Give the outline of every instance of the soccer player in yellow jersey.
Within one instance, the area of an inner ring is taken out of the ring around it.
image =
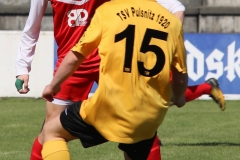
[[[42,154],[44,160],[69,160],[70,158],[66,142],[75,139],[79,139],[85,148],[101,144],[110,141],[119,143],[119,148],[124,151],[125,159],[140,160],[146,160],[151,149],[158,127],[163,121],[169,107],[170,100],[179,107],[182,107],[185,103],[184,93],[187,86],[187,82],[186,53],[183,42],[183,34],[181,21],[167,10],[161,6],[154,0],[115,0],[105,3],[97,9],[90,25],[84,35],[65,57],[56,74],[50,84],[45,87],[42,96],[45,100],[52,101],[53,95],[59,91],[61,83],[74,72],[84,59],[97,47],[101,58],[99,85],[94,95],[90,98],[77,104],[73,104],[58,116],[45,124],[43,129],[44,139]],[[172,81],[170,84],[170,70],[172,70]]]

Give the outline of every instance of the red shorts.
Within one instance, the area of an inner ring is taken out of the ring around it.
[[[99,77],[99,73],[98,71],[96,72],[90,74],[92,75],[87,76],[83,75],[82,77],[74,77],[72,76],[67,79],[61,86],[61,90],[53,97],[56,98],[64,100],[70,100],[74,102],[82,101],[88,98],[88,95],[90,92],[94,82],[98,82]]]
[[[94,82],[98,83],[99,75],[99,71],[100,57],[99,57],[97,52],[95,50],[95,52],[85,59],[85,60],[74,74],[65,81],[62,83],[60,92],[59,92],[53,97],[55,98],[63,100],[70,100],[74,102],[82,101],[88,98],[88,96],[94,83]],[[60,64],[60,62],[57,66],[57,68]]]

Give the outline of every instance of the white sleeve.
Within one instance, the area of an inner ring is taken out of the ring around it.
[[[158,3],[167,9],[172,13],[174,14],[175,13],[181,11],[185,11],[185,7],[180,1],[176,0],[157,0]]]
[[[42,18],[47,7],[48,1],[49,0],[31,0],[31,3],[29,15],[26,22],[24,29],[21,36],[20,42],[18,47],[16,63],[15,68],[16,66],[16,76],[29,73],[31,69],[31,64],[34,56],[36,44],[38,40],[40,31]]]

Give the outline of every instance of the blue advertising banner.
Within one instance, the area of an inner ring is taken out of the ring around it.
[[[227,100],[229,96],[235,97],[229,99],[240,99],[240,34],[212,34],[186,33],[185,36],[185,41],[184,41],[187,53],[187,62],[189,78],[189,85],[195,85],[200,84],[213,77],[218,79],[221,88]],[[97,84],[94,84],[93,89],[92,87],[91,93],[94,93],[97,87]]]
[[[218,79],[221,88],[224,94],[236,94],[240,96],[240,34],[185,34],[185,41],[184,41],[187,52],[187,62],[189,78],[189,85],[196,85],[202,83],[208,79],[212,77]]]

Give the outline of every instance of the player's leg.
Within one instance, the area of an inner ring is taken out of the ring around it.
[[[161,159],[160,145],[161,143],[159,138],[156,134],[156,136],[153,143],[149,154],[147,160],[157,160]]]
[[[206,83],[202,83],[202,84],[192,86],[188,86],[186,91],[185,94],[186,102],[188,102],[196,99],[205,94],[210,94],[212,86]]]
[[[188,86],[186,90],[185,95],[186,102],[188,102],[196,99],[202,96],[203,95],[209,95],[218,105],[223,112],[225,109],[225,102],[223,94],[219,86],[218,80],[214,78],[210,78],[205,82],[201,84],[193,86]],[[172,81],[172,74],[170,71],[170,81]],[[170,104],[173,105],[175,104]]]
[[[95,128],[85,122],[84,121],[79,114],[81,102],[77,103],[75,103],[70,106],[58,116],[51,120],[46,123],[43,128],[44,142],[42,153],[43,157],[44,160],[70,160],[70,155],[67,146],[67,142],[77,138],[80,139],[82,144],[84,148],[90,147],[101,144],[107,142],[107,140],[99,134]]]
[[[44,139],[43,148],[41,152],[43,160],[59,160],[63,159],[66,160],[70,160],[70,154],[67,145],[67,140],[69,141],[75,138],[64,129],[63,129],[61,124],[60,121],[60,115],[58,115],[58,116],[47,122],[45,124],[42,131],[43,135],[43,141]]]
[[[46,117],[45,122],[49,121],[50,120],[58,115],[70,105],[77,101],[87,99],[89,93],[93,84],[93,80],[92,80],[87,77],[80,78],[78,77],[70,77],[68,80],[63,83],[61,87],[61,91],[56,95],[54,100],[51,104],[51,102],[47,102],[46,105]],[[42,148],[42,132],[41,132],[34,141],[31,152],[30,160],[42,160],[41,152]]]
[[[212,78],[208,79],[205,83],[206,83],[212,86],[211,91],[209,95],[218,105],[222,111],[224,111],[226,106],[224,96],[219,86],[219,84],[217,80],[218,79]]]
[[[219,89],[219,84],[217,80],[214,78],[210,78],[210,79],[206,81],[206,82],[199,85],[193,86],[188,86],[188,87],[185,93],[185,97],[187,102],[191,101],[197,98],[198,98],[203,95],[209,95],[218,105],[223,112],[225,109],[225,102],[223,94],[220,88]]]
[[[67,105],[62,105],[56,104],[49,102],[47,102],[46,105],[46,117],[45,122],[47,122],[58,115],[66,108],[67,108]],[[42,130],[39,135],[36,138],[33,144],[31,152],[30,160],[42,160],[41,150],[42,150],[43,139]]]
[[[125,152],[124,153],[125,160],[144,160],[148,159],[148,154],[149,156],[153,143],[155,142],[156,136],[156,135],[151,138],[146,140],[145,140],[132,144],[119,144],[119,149],[120,149]],[[155,157],[154,160],[161,160],[161,156],[159,157]]]

